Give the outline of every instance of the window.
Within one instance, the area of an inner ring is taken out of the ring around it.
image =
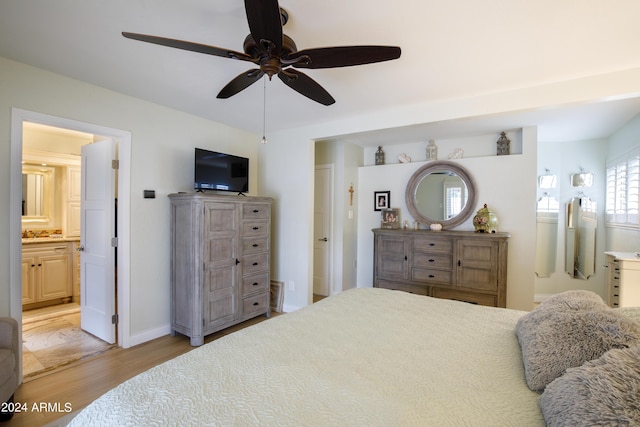
[[[606,219],[607,223],[621,225],[640,227],[640,221],[640,149],[637,149],[608,164],[606,175]]]
[[[444,219],[447,220],[453,218],[461,212],[467,201],[467,195],[465,191],[464,183],[457,176],[456,179],[445,180],[443,184],[444,192]]]

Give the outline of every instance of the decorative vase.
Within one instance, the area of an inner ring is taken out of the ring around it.
[[[437,147],[434,140],[430,140],[426,148],[426,157],[428,161],[437,160]]]
[[[496,216],[487,206],[487,204],[484,204],[484,207],[480,209],[474,217],[473,221],[475,232],[490,233],[496,233],[498,225],[498,220]]]
[[[430,230],[435,231],[441,231],[443,228],[442,224],[438,223],[434,223],[430,224]]]
[[[385,154],[380,145],[378,148],[375,154],[375,165],[384,165],[385,163]]]

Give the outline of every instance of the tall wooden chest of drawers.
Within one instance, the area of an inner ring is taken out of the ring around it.
[[[178,332],[191,337],[191,346],[203,345],[204,336],[257,316],[270,313],[270,235],[271,199],[255,197],[180,193],[170,195],[171,203],[171,317],[172,333]]]

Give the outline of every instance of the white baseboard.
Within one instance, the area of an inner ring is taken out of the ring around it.
[[[148,330],[141,333],[130,336],[129,342],[130,346],[134,346],[140,344],[162,337],[171,333],[171,328],[169,324],[158,328]]]
[[[302,308],[303,307],[297,306],[284,304],[283,307],[283,311],[284,313],[288,313],[296,311]]]
[[[553,296],[557,294],[534,294],[534,303],[540,303]]]

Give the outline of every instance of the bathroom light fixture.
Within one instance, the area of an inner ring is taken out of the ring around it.
[[[584,172],[584,169],[580,168],[580,173],[572,174],[571,177],[571,185],[574,187],[591,187],[593,183],[593,173]]]
[[[554,175],[550,174],[550,170],[549,169],[545,169],[545,175],[543,175],[539,176],[538,182],[539,188],[544,189],[551,189],[556,187],[556,183],[557,179],[556,175]]]

